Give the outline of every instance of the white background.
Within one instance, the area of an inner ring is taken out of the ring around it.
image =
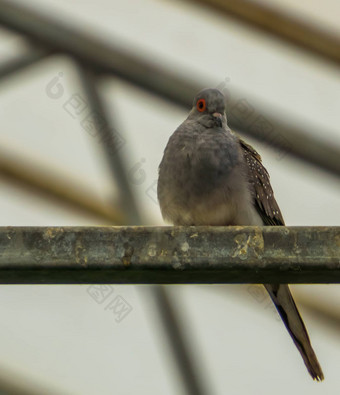
[[[324,63],[299,50],[289,47],[205,10],[197,10],[189,3],[143,0],[108,1],[31,0],[28,5],[135,53],[150,58],[159,64],[193,80],[202,81],[202,87],[215,86],[226,80],[227,86],[243,89],[249,102],[267,105],[278,116],[306,126],[307,131],[340,147],[339,112],[340,73],[334,65]],[[97,394],[185,394],[147,287],[113,286],[115,295],[123,296],[134,309],[120,324],[104,306],[96,303],[87,292],[87,286],[0,286],[0,374],[14,376],[15,380],[45,386],[43,392],[78,395]],[[246,286],[175,286],[170,289],[179,312],[200,375],[209,389],[209,394],[284,394],[291,393],[332,394],[339,388],[340,349],[338,331],[303,307],[303,299],[316,300],[339,314],[339,288],[335,286],[294,286],[294,290],[326,378],[324,384],[313,383],[283,325],[267,300],[253,298],[252,289]],[[50,171],[69,180],[99,201],[110,202],[114,192],[99,142],[82,129],[79,120],[71,118],[62,106],[72,95],[82,91],[72,61],[64,57],[53,57],[12,78],[0,82],[0,151],[36,164],[40,171]],[[145,192],[157,178],[157,168],[168,138],[186,116],[185,112],[112,77],[101,82],[101,87],[110,113],[120,134],[126,136],[127,142],[123,149],[130,172],[130,181],[147,225],[163,224],[158,206]],[[278,161],[277,153],[248,138],[261,154],[287,225],[340,225],[340,187],[338,179],[288,156]],[[0,179],[0,225],[101,225],[99,221]],[[339,34],[340,2],[335,0],[299,2],[276,0],[274,4],[295,15]],[[19,37],[0,31],[0,59],[4,60],[21,52],[25,45]],[[65,93],[58,99],[51,99],[46,93],[47,84],[58,74]]]

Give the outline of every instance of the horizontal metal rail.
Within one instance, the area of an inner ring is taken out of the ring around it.
[[[0,284],[30,284],[39,283],[58,284],[107,283],[141,284],[200,283],[340,283],[340,227],[61,227],[0,227]]]

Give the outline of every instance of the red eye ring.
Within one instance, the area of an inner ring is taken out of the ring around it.
[[[199,99],[196,104],[197,110],[200,112],[204,112],[206,109],[206,103],[205,99]]]

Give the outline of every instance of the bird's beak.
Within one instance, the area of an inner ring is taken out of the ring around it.
[[[212,117],[215,117],[219,119],[222,119],[222,114],[218,112],[214,112],[212,115],[214,116]]]
[[[215,121],[215,125],[219,126],[217,127],[222,127],[222,122],[223,118],[222,114],[218,112],[215,112],[211,115],[214,117]]]

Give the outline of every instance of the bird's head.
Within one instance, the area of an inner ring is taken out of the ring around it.
[[[207,128],[220,127],[224,126],[227,123],[225,111],[225,98],[223,94],[217,89],[204,89],[198,93],[194,100],[192,109],[189,115],[189,119],[195,120]]]

